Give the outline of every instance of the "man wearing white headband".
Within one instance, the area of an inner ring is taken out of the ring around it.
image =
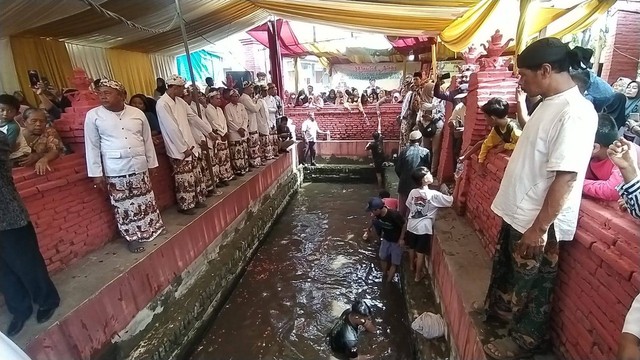
[[[222,107],[222,96],[217,90],[213,90],[208,93],[207,97],[209,104],[205,110],[205,116],[211,125],[214,133],[218,136],[218,140],[214,143],[216,161],[218,172],[218,184],[222,186],[228,186],[230,181],[234,179],[233,171],[232,170],[227,138],[228,138],[228,131],[227,122]]]
[[[137,108],[125,104],[125,90],[122,84],[114,80],[102,79],[96,89],[102,105],[91,110],[86,114],[84,133],[88,176],[94,178],[94,188],[108,191],[120,233],[128,242],[129,251],[136,253],[144,251],[143,242],[149,242],[165,230],[153,193],[149,172],[153,176],[158,167],[158,163],[149,124],[144,113]]]
[[[184,214],[191,215],[195,214],[195,208],[206,208],[205,200],[207,191],[199,161],[201,153],[200,145],[192,132],[192,128],[197,131],[208,134],[209,138],[215,138],[208,123],[202,120],[181,97],[184,93],[186,81],[178,75],[173,75],[166,80],[167,89],[164,95],[157,101],[156,108],[167,154],[172,165],[175,179],[175,189],[178,211]]]
[[[234,171],[237,176],[242,176],[248,172],[248,149],[246,145],[248,133],[247,131],[249,118],[245,107],[239,101],[240,94],[236,89],[232,89],[230,93],[230,102],[224,107],[224,113],[227,119],[228,131],[228,139],[230,147],[231,164]]]
[[[277,132],[278,120],[279,119],[284,116],[284,109],[283,102],[277,94],[277,88],[272,82],[267,85],[268,89],[267,92],[268,94],[266,99],[268,107],[269,115],[268,121],[271,135],[270,134],[272,145],[273,157],[279,157],[280,139]]]
[[[243,92],[238,100],[245,107],[248,114],[248,144],[249,166],[254,168],[262,165],[259,148],[259,139],[257,117],[261,107],[261,105],[256,103],[253,99],[254,93],[254,84],[248,80],[243,83]]]

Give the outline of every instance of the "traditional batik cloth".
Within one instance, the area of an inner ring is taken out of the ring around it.
[[[196,189],[196,202],[204,202],[209,189],[207,185],[207,176],[210,180],[210,175],[205,176],[205,169],[208,175],[209,174],[208,169],[206,165],[203,152],[196,159],[197,166],[194,165],[194,173]]]
[[[274,158],[277,158],[279,155],[280,145],[281,141],[278,135],[277,134],[273,134],[272,136],[271,134],[272,142],[272,149]]]
[[[196,202],[203,202],[205,199],[207,190],[203,180],[200,165],[197,160],[184,160],[169,158],[171,164],[174,172],[175,186],[175,190],[178,208],[181,210],[188,210],[195,207]]]
[[[245,174],[248,169],[248,159],[246,147],[246,141],[242,140],[236,141],[230,141],[230,147],[231,165],[236,174]]]
[[[532,350],[548,339],[548,327],[551,311],[551,299],[558,268],[559,247],[553,226],[549,229],[547,242],[543,252],[535,258],[531,259],[522,258],[517,250],[517,246],[523,235],[507,223],[503,221],[493,262],[492,276],[486,300],[487,308],[487,314],[499,316],[503,318],[511,318],[510,335],[519,346]]]
[[[209,151],[202,151],[198,161],[204,184],[207,191],[214,191],[214,183],[215,179],[212,175],[206,160],[210,155]],[[213,163],[212,166],[213,168]],[[214,175],[215,177],[215,172]]]
[[[260,153],[259,144],[260,146],[259,135],[257,131],[255,132],[249,132],[248,142],[249,162],[250,166],[255,167],[261,166],[262,164],[260,157]]]
[[[260,138],[260,146],[261,158],[264,163],[268,160],[272,160],[273,159],[272,140],[270,135],[262,135],[261,133]]]
[[[127,175],[106,177],[108,192],[110,196],[111,203],[114,208],[115,217],[121,235],[129,242],[136,241],[144,242],[151,241],[164,230],[164,225],[157,207],[148,171]]]
[[[228,144],[226,140],[218,140],[216,143],[216,161],[218,165],[219,169],[219,181],[229,181],[233,179],[233,171],[231,165],[231,159]]]

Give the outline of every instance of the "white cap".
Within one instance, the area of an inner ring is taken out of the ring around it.
[[[409,135],[409,140],[418,140],[422,138],[422,133],[420,131],[416,130],[414,131],[412,131]]]
[[[171,75],[166,81],[166,85],[168,86],[170,85],[185,86],[186,84],[186,80],[180,76],[173,74],[175,75]]]

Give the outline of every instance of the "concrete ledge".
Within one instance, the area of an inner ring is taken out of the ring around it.
[[[483,301],[490,278],[491,262],[474,230],[467,224],[464,218],[458,217],[452,209],[440,209],[438,216],[431,257],[435,281],[434,286],[441,300],[444,316],[447,322],[450,341],[456,358],[464,360],[481,360],[486,359],[481,340],[484,329],[480,328],[483,324],[474,322],[470,312],[473,301]]]
[[[224,190],[225,196],[208,199],[209,207],[193,218],[180,215],[173,209],[163,212],[163,217],[169,233],[147,245],[147,252],[140,254],[129,253],[121,241],[108,243],[104,248],[88,255],[53,277],[61,293],[62,303],[54,318],[45,324],[35,326],[35,320],[29,321],[24,330],[15,340],[35,360],[88,359],[105,349],[118,334],[129,327],[129,333],[135,333],[145,327],[141,325],[131,327],[131,321],[171,284],[183,281],[180,275],[214,243],[221,241],[223,232],[242,214],[259,200],[274,184],[292,176],[295,152],[283,156],[245,177]],[[236,251],[248,254],[251,247],[239,247]],[[8,324],[8,314],[4,312],[2,322]],[[236,268],[240,268],[240,264],[229,264]],[[266,218],[273,220],[273,216]]]
[[[372,166],[367,165],[333,164],[322,164],[313,167],[309,166],[304,166],[304,182],[310,182],[341,183],[376,183],[376,175]]]

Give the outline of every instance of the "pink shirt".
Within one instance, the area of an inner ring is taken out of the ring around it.
[[[609,201],[616,201],[619,197],[619,191],[615,188],[623,182],[623,178],[619,169],[613,164],[609,158],[602,159],[604,160],[591,159],[588,166],[583,187],[583,194],[597,199]],[[640,146],[634,144],[635,149],[640,159]]]
[[[386,207],[390,209],[397,210],[398,208],[398,199],[394,198],[386,198],[382,199]]]

